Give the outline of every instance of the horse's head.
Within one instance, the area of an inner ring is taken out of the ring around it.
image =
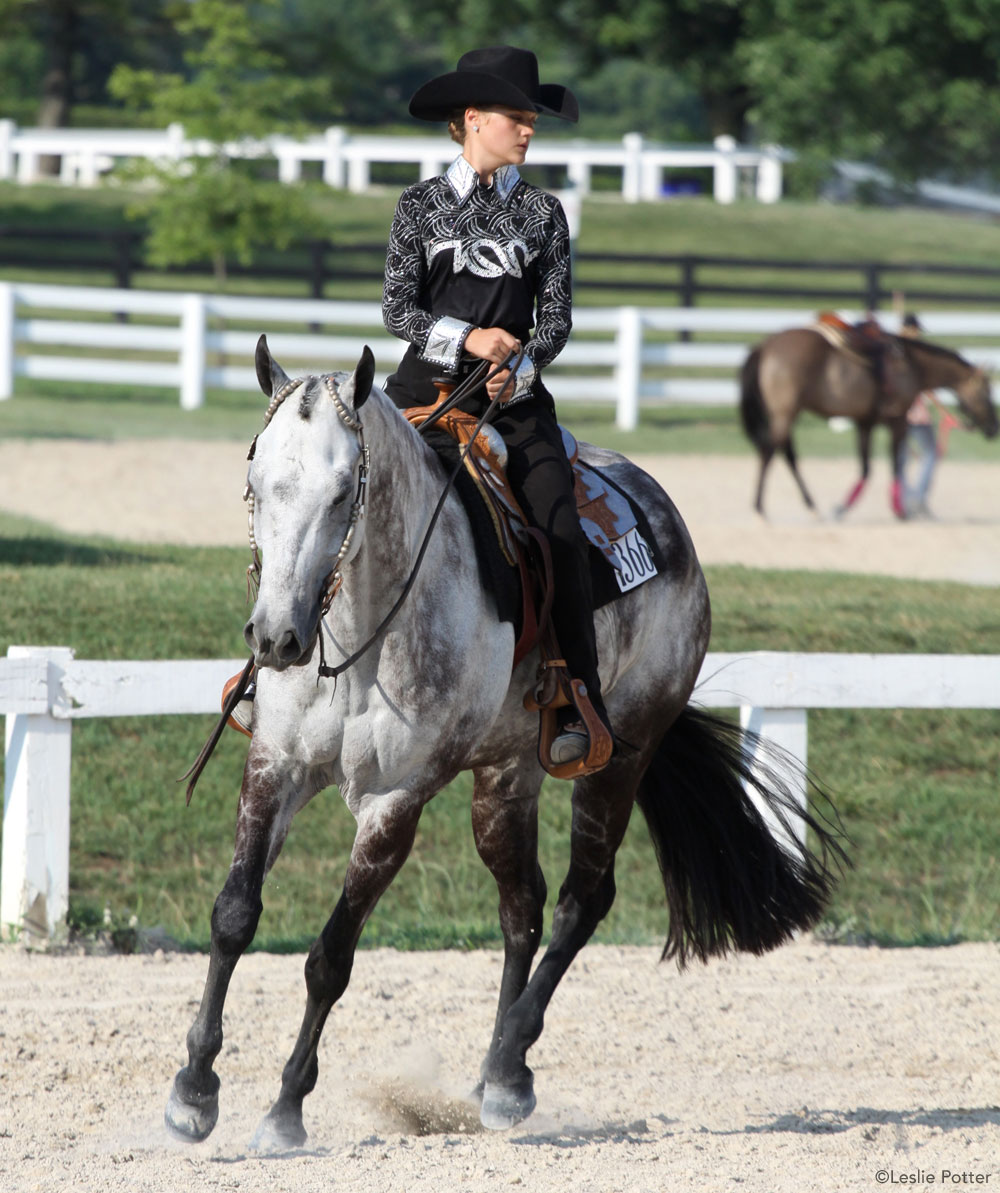
[[[982,368],[974,368],[968,376],[957,384],[954,391],[960,408],[970,421],[988,438],[994,438],[1000,429],[1000,424],[991,394],[991,387],[988,375]]]
[[[262,335],[256,351],[257,380],[270,401],[264,427],[251,450],[247,489],[250,506],[251,544],[262,556],[259,592],[243,634],[258,666],[282,670],[302,660],[312,648],[335,573],[356,554],[360,541],[367,461],[359,413],[372,387],[375,360],[366,346],[354,372],[290,380],[271,355]]]

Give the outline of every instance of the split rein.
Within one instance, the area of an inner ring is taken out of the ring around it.
[[[357,435],[361,451],[357,487],[344,537],[320,592],[320,612],[317,631],[320,651],[318,678],[337,678],[351,667],[372,646],[398,613],[415,582],[441,511],[476,438],[505,396],[524,354],[523,348],[490,371],[488,362],[484,361],[451,393],[417,430],[424,435],[447,412],[483,387],[502,370],[509,369],[510,376],[484,411],[469,442],[465,445],[433,511],[409,577],[392,607],[366,642],[342,662],[333,667],[326,665],[323,646],[323,620],[343,582],[342,566],[350,551],[357,528],[365,513],[370,462],[370,454],[361,420],[350,413],[338,394],[332,375],[325,375],[324,381],[340,420]],[[189,779],[185,797],[189,805],[196,784],[238,703],[244,696],[253,676],[255,665],[252,655],[225,700],[220,718],[194,763],[180,780]],[[248,599],[259,585],[262,563],[254,532],[254,495],[249,483],[243,492],[248,508],[248,529],[252,558],[247,570]],[[264,417],[265,429],[282,403],[304,380],[300,378],[286,381],[272,397]],[[248,453],[248,461],[253,459],[257,441],[255,435]]]
[[[516,370],[524,355],[523,348],[490,371],[485,360],[446,398],[418,429],[418,433],[425,434],[451,409],[483,387],[502,370],[509,369],[509,376],[481,416],[469,441],[460,452],[458,461],[451,473],[433,511],[409,576],[394,604],[365,643],[339,664],[332,667],[326,665],[323,648],[322,621],[342,583],[342,577],[337,568],[345,553],[356,523],[353,517],[344,542],[338,554],[332,581],[326,582],[318,632],[320,655],[318,676],[335,680],[367,652],[396,616],[414,585],[440,514],[477,436],[496,410],[513,381]],[[335,399],[340,414],[343,404]],[[363,442],[363,432],[356,423]]]

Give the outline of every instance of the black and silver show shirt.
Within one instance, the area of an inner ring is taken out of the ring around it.
[[[382,307],[385,326],[394,335],[411,343],[408,352],[436,372],[455,373],[460,365],[465,337],[476,327],[500,327],[519,338],[525,347],[512,402],[532,394],[539,370],[551,362],[565,346],[571,327],[570,243],[565,213],[556,197],[524,181],[513,164],[498,168],[489,187],[482,184],[476,171],[464,157],[459,157],[444,175],[409,186],[398,201],[388,244]]]

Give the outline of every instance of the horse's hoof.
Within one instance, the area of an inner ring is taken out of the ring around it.
[[[484,1087],[480,1115],[480,1120],[483,1126],[491,1130],[506,1130],[518,1124],[531,1114],[536,1104],[536,1100],[533,1089],[533,1080],[530,1074],[522,1085],[508,1086],[501,1086],[487,1082]]]
[[[183,1097],[178,1087],[182,1083],[180,1073],[173,1085],[164,1114],[165,1125],[171,1136],[183,1142],[194,1143],[202,1142],[209,1136],[217,1123],[219,1110],[218,1097],[219,1082],[216,1076],[214,1090],[208,1095],[194,1096],[187,1090],[187,1096]]]
[[[289,1115],[275,1116],[271,1111],[259,1124],[250,1143],[251,1150],[270,1155],[285,1153],[302,1148],[306,1143],[308,1136],[300,1118]]]

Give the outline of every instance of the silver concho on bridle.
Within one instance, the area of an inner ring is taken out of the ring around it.
[[[340,397],[332,373],[322,377],[340,420],[357,435],[360,449],[357,487],[343,540],[336,554],[332,568],[324,580],[320,600],[320,615],[325,616],[343,582],[342,566],[349,555],[357,526],[364,518],[370,465],[370,452],[364,436],[363,423],[350,413]],[[254,494],[248,480],[243,495],[248,507],[248,531],[252,560],[247,569],[248,596],[256,592],[259,585],[262,563],[254,531]],[[286,381],[272,397],[264,417],[265,429],[286,397],[302,384],[304,377]],[[255,435],[248,453],[248,460],[253,460],[257,439]]]

